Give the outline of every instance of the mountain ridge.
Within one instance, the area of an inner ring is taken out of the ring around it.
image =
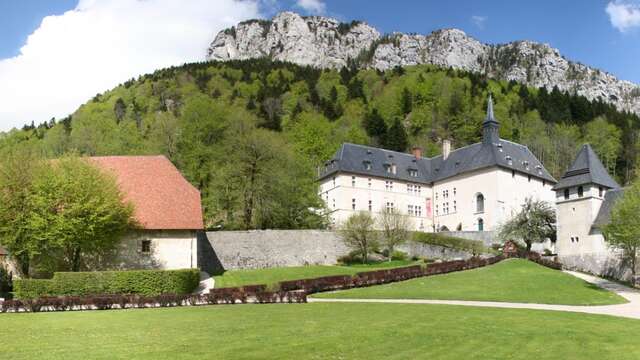
[[[268,20],[249,20],[219,32],[209,46],[207,53],[207,60],[227,60],[257,58],[263,57],[321,68],[337,68],[354,65],[360,68],[386,70],[399,66],[430,64],[443,67],[450,67],[483,74],[496,79],[512,80],[536,87],[545,87],[550,90],[556,85],[560,90],[585,96],[589,100],[601,99],[605,102],[615,105],[619,110],[640,114],[640,86],[629,81],[619,79],[608,72],[567,59],[556,49],[547,44],[524,40],[519,40],[503,44],[485,44],[468,35],[461,30],[453,28],[436,30],[427,35],[398,33],[383,34],[363,21],[342,22],[333,18],[318,16],[304,17],[294,12],[283,12]]]

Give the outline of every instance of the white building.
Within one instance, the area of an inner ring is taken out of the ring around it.
[[[556,248],[559,260],[567,268],[618,278],[626,278],[628,268],[621,263],[620,253],[607,245],[601,231],[601,227],[609,222],[610,212],[616,200],[622,195],[623,191],[615,180],[611,178],[593,150],[589,145],[583,145],[574,162],[554,188],[556,192],[557,216],[557,235]]]
[[[328,207],[333,224],[338,225],[355,212],[360,211],[380,212],[393,207],[412,218],[415,230],[430,231],[487,231],[494,230],[519,210],[526,196],[553,202],[555,198],[552,188],[556,181],[527,147],[499,138],[499,122],[494,118],[492,101],[489,97],[486,119],[483,123],[482,142],[452,150],[450,141],[443,141],[443,154],[432,158],[422,157],[422,150],[415,147],[412,154],[353,144],[343,144],[332,159],[326,162],[319,175],[320,185],[320,195]]]

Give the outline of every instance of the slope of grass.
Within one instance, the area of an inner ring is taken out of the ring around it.
[[[221,275],[215,277],[215,288],[230,287],[257,284],[265,284],[270,285],[282,281],[310,278],[335,275],[352,275],[358,272],[397,267],[408,266],[417,263],[412,261],[405,261],[396,260],[388,262],[382,262],[364,265],[362,264],[357,264],[346,266],[321,266],[317,265],[293,267],[285,267],[261,269],[243,270],[230,270]]]
[[[322,359],[619,359],[640,359],[640,346],[636,340],[640,329],[640,321],[604,316],[546,311],[479,308],[433,305],[399,304],[317,304],[298,304],[214,306],[137,310],[22,314],[1,314],[0,340],[2,344],[1,358],[14,359]]]
[[[489,266],[472,270],[419,278],[401,282],[365,288],[360,288],[337,292],[317,294],[312,296],[328,298],[368,298],[391,299],[431,299],[493,301],[556,304],[577,305],[593,305],[616,304],[627,302],[622,297],[560,271],[550,269],[529,261],[520,259],[511,259]]]

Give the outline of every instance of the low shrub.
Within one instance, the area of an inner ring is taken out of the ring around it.
[[[396,250],[391,253],[391,260],[398,260],[403,261],[408,259],[409,257],[407,253],[400,251]]]
[[[491,253],[493,250],[487,247],[480,241],[470,240],[456,237],[448,236],[442,234],[436,233],[414,232],[412,237],[413,241],[432,245],[436,245],[459,250],[469,251],[476,255],[486,253]]]
[[[20,299],[30,299],[45,296],[78,296],[116,294],[136,294],[150,296],[165,294],[188,294],[194,291],[199,283],[199,271],[195,269],[184,269],[180,270],[149,270],[127,271],[83,272],[61,272],[55,273],[52,279],[45,280],[35,279],[20,279],[15,281],[14,290],[16,297]]]

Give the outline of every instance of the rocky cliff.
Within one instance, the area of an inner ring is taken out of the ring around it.
[[[599,99],[614,104],[620,109],[640,113],[640,86],[627,81],[620,80],[608,73],[564,58],[558,50],[544,44],[527,41],[517,41],[507,44],[493,45],[483,44],[457,29],[438,30],[428,35],[420,35],[396,33],[383,36],[374,28],[363,22],[342,23],[335,19],[323,17],[304,17],[292,12],[279,13],[273,20],[249,20],[220,32],[209,46],[207,58],[211,60],[226,60],[264,57],[323,68],[337,68],[353,63],[359,66],[384,70],[399,66],[426,64],[457,68],[486,74],[492,77],[521,82],[531,86],[552,88],[557,85],[559,89],[583,95],[591,100]]]

